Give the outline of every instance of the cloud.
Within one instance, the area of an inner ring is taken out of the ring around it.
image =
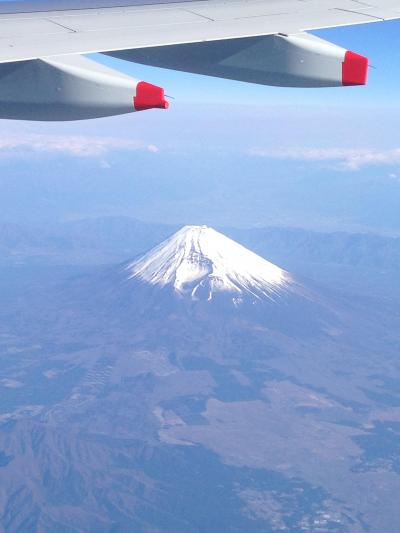
[[[315,162],[333,162],[339,164],[340,168],[347,170],[357,171],[363,167],[371,165],[392,165],[400,163],[400,148],[379,150],[367,149],[326,148],[293,148],[277,150],[273,149],[265,149],[253,148],[248,151],[249,155],[257,157],[264,157],[272,159],[292,160],[296,161]]]
[[[104,137],[41,135],[27,135],[23,136],[13,136],[0,138],[0,154],[7,156],[12,154],[25,155],[32,153],[39,153],[64,154],[79,157],[96,157],[103,156],[109,152],[118,150],[131,151],[146,151],[152,153],[157,153],[160,149],[152,144],[148,144],[143,141],[137,140],[131,140],[108,137]]]
[[[157,153],[159,152],[159,148],[155,145],[153,145],[151,144],[147,146],[147,150],[152,153]]]

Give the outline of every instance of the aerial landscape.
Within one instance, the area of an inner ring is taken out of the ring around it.
[[[105,238],[131,227],[131,240],[139,245],[133,260],[100,266],[50,266],[34,252],[30,266],[29,232],[14,226],[2,243],[3,257],[8,243],[15,251],[17,242],[25,249],[24,256],[12,259],[19,265],[2,264],[1,363],[1,419],[2,513],[5,529],[12,531],[161,531],[396,531],[398,519],[400,407],[398,375],[400,290],[390,295],[384,286],[365,296],[367,285],[380,276],[368,263],[377,259],[375,250],[384,244],[394,263],[384,277],[396,279],[400,240],[390,239],[377,247],[376,238],[364,238],[363,255],[354,266],[343,254],[349,235],[336,235],[335,247],[327,245],[319,260],[320,279],[304,278],[277,266],[208,226],[188,226],[178,229],[123,219],[86,221],[88,233],[99,229]],[[362,270],[371,274],[355,288],[350,273]],[[144,238],[157,240],[163,232],[168,238],[147,252]],[[61,253],[65,254],[66,235],[53,235],[53,251],[58,241]],[[274,240],[282,247],[288,235],[275,229]],[[270,250],[284,262],[284,255],[276,243]],[[315,266],[302,242],[303,258]],[[321,280],[332,271],[332,283]],[[256,229],[246,239],[258,238]],[[42,256],[49,254],[43,242]],[[309,231],[308,240],[318,237]]]
[[[22,0],[0,1],[0,533],[399,533],[400,527],[400,248],[399,29],[400,3],[394,0],[230,0],[159,0]]]

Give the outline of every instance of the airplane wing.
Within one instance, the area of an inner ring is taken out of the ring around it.
[[[167,106],[163,90],[151,84],[125,76],[88,58],[84,54],[99,52],[139,63],[267,85],[298,87],[325,87],[366,84],[368,65],[367,58],[306,33],[314,29],[366,23],[400,18],[400,0],[196,0],[95,0],[91,2],[79,0],[23,1],[17,2],[0,2],[0,117],[40,120],[68,120],[96,117]]]

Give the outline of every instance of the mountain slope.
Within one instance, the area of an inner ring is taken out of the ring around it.
[[[290,274],[213,229],[206,226],[186,226],[142,257],[128,264],[125,269],[128,279],[137,280],[159,287],[172,287],[176,294],[195,300],[212,300],[217,293],[231,294],[232,301],[237,305],[245,298],[256,300],[267,298],[272,300],[292,288],[293,281]]]
[[[0,343],[3,356],[0,371],[0,469],[2,476],[0,511],[6,531],[76,531],[158,533],[226,532],[331,531],[338,533],[398,533],[400,480],[398,444],[400,432],[399,345],[399,315],[314,287],[262,259],[209,228],[185,228],[147,254],[124,265],[96,270],[54,287],[51,280],[39,291],[23,290],[0,309]]]

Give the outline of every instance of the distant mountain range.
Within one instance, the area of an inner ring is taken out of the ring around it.
[[[32,227],[13,224],[0,223],[0,265],[21,263],[58,264],[95,264],[114,263],[145,252],[179,228],[174,226],[142,222],[128,217],[103,217],[57,224],[51,227]],[[400,239],[371,234],[321,233],[306,230],[285,228],[264,228],[244,229],[222,228],[224,233],[260,254],[288,267],[306,263],[343,265],[380,270],[398,270],[400,266]]]
[[[85,309],[91,314],[107,321],[110,307],[115,318],[146,327],[154,318],[164,320],[176,313],[194,321],[210,320],[211,315],[218,322],[228,317],[255,321],[286,333],[296,330],[308,335],[311,330],[315,333],[326,328],[329,321],[337,325],[341,307],[338,301],[336,311],[330,301],[288,272],[251,251],[214,229],[206,226],[186,226],[143,255],[115,267],[104,267],[97,271],[72,278],[60,293],[58,299],[73,309]]]

